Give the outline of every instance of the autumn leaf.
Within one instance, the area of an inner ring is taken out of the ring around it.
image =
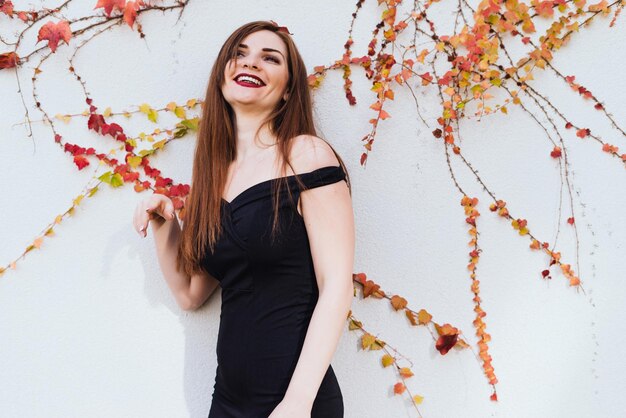
[[[417,326],[418,324],[416,320],[416,316],[412,311],[407,309],[406,311],[405,309],[405,313],[410,322],[412,326]]]
[[[418,312],[418,320],[419,324],[424,325],[429,324],[432,319],[432,315],[429,314],[426,310],[422,309]]]
[[[419,395],[414,395],[413,398],[414,402],[419,405],[420,404],[422,403],[423,399],[423,397]]]
[[[382,341],[376,338],[370,347],[370,350],[378,350],[382,349],[385,345],[386,344]]]
[[[14,52],[7,52],[9,53],[4,53],[0,54],[0,69],[4,69],[16,67],[18,65],[19,61],[19,56]]]
[[[141,6],[144,6],[143,0],[139,0],[137,1],[130,1],[125,5],[124,10],[124,21],[132,28],[136,19],[137,11]]]
[[[71,30],[68,21],[60,21],[56,23],[49,21],[39,29],[37,41],[48,40],[48,45],[53,53],[55,52],[58,45],[59,41],[64,41],[68,46],[71,36]]]
[[[116,8],[121,11],[125,9],[126,0],[99,0],[94,8],[94,10],[98,8],[104,8],[105,14],[109,17],[114,8]]]
[[[381,360],[383,367],[387,367],[392,364],[393,364],[394,360],[392,356],[388,354],[385,354],[382,358]]]
[[[408,378],[414,376],[413,372],[407,367],[402,367],[404,368],[400,368],[399,372],[404,378]]]
[[[398,295],[394,295],[391,299],[391,303],[393,307],[396,311],[402,309],[406,307],[408,303],[406,299]]]
[[[441,335],[438,339],[436,343],[436,349],[443,355],[447,354],[450,349],[455,346],[458,338],[458,334],[454,334],[452,335]]]
[[[442,326],[435,324],[435,327],[439,335],[439,337],[436,343],[436,348],[440,353],[441,355],[445,355],[450,349],[456,345],[458,338],[459,330],[449,324],[445,324]]]
[[[90,164],[88,160],[88,159],[81,155],[75,155],[73,159],[74,163],[75,163],[79,170],[83,170],[82,169]]]
[[[406,388],[404,384],[405,383],[399,382],[394,385],[394,393],[397,394],[402,394]]]
[[[155,123],[157,122],[157,111],[153,109],[150,105],[149,105],[145,103],[141,105],[139,110],[143,113],[146,114],[149,120]]]
[[[351,319],[349,323],[349,330],[353,330],[362,328],[362,324],[361,322],[357,320]]]
[[[365,333],[361,338],[362,348],[365,349],[370,347],[374,342],[376,338],[372,335],[368,333]]]

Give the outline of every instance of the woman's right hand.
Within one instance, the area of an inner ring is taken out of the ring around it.
[[[173,204],[170,198],[162,194],[155,193],[151,196],[139,202],[135,210],[133,220],[133,226],[140,236],[145,237],[147,236],[147,229],[149,221],[153,220],[160,224],[168,220],[173,220],[175,217],[175,213]]]

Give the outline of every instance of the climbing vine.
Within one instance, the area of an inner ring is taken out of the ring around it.
[[[589,104],[590,111],[597,111],[618,134],[626,134],[599,97],[553,63],[553,54],[570,42],[598,16],[611,18],[607,27],[613,27],[625,4],[625,0],[589,2],[585,0],[532,0],[528,3],[516,0],[482,0],[475,9],[466,0],[410,2],[399,0],[376,0],[381,14],[367,42],[367,53],[359,58],[353,55],[353,27],[366,0],[357,0],[341,58],[328,64],[315,66],[308,78],[312,91],[321,88],[328,71],[341,70],[348,106],[356,106],[357,100],[352,90],[355,67],[362,69],[363,82],[371,86],[373,98],[369,107],[374,112],[360,139],[364,148],[358,160],[364,167],[377,139],[377,127],[393,116],[386,109],[387,101],[394,101],[397,89],[407,89],[413,98],[418,120],[428,126],[420,111],[415,90],[428,88],[439,97],[439,115],[431,132],[434,140],[442,144],[451,178],[458,191],[470,237],[468,254],[469,290],[473,296],[477,355],[471,343],[459,329],[448,323],[437,323],[426,309],[413,310],[402,295],[389,295],[363,273],[354,274],[355,291],[361,288],[362,298],[386,299],[395,311],[403,311],[410,325],[427,329],[439,354],[446,355],[452,348],[473,350],[493,391],[490,400],[497,401],[496,385],[498,381],[489,351],[489,342],[477,271],[481,250],[478,244],[479,199],[466,194],[452,167],[451,159],[457,158],[468,169],[490,198],[489,211],[506,220],[518,236],[529,240],[529,248],[547,255],[547,265],[536,275],[543,280],[552,279],[552,266],[560,271],[571,287],[584,292],[581,281],[571,263],[566,263],[552,245],[531,232],[528,221],[519,214],[512,215],[505,200],[493,192],[464,155],[460,146],[459,122],[501,113],[506,115],[510,106],[519,106],[543,129],[547,143],[545,155],[557,162],[565,180],[569,201],[567,224],[573,228],[578,242],[568,166],[566,141],[574,138],[595,142],[597,150],[626,168],[626,155],[594,131],[555,106],[532,82],[538,71],[550,71],[578,99]],[[124,24],[144,38],[140,20],[152,12],[177,12],[181,18],[190,0],[155,1],[95,0],[94,14],[68,21],[62,14],[74,0],[65,0],[56,7],[37,10],[18,10],[11,1],[0,0],[0,21],[12,20],[19,28],[12,42],[1,32],[0,70],[13,73],[22,99],[28,136],[32,137],[30,109],[25,100],[20,78],[25,63],[36,61],[32,78],[32,96],[36,109],[50,128],[50,140],[57,144],[79,171],[96,164],[93,177],[68,205],[67,209],[45,225],[21,254],[0,267],[0,275],[17,267],[30,251],[41,248],[45,239],[54,235],[54,227],[69,218],[85,198],[92,198],[103,184],[116,188],[132,184],[137,194],[146,191],[163,194],[171,198],[180,218],[184,218],[184,200],[189,192],[189,185],[176,182],[151,164],[151,157],[166,151],[172,141],[191,136],[197,129],[202,100],[191,98],[183,104],[172,102],[160,107],[144,103],[137,105],[135,110],[114,112],[109,107],[100,112],[74,62],[75,55],[93,39]],[[43,64],[64,45],[73,49],[67,70],[82,88],[87,108],[80,114],[51,114],[39,97],[37,87]],[[347,318],[349,330],[360,332],[361,349],[371,351],[382,350],[381,367],[393,366],[399,380],[393,384],[394,394],[407,393],[420,417],[418,406],[423,400],[421,395],[413,394],[405,382],[413,375],[411,362],[350,313]],[[58,124],[76,121],[103,138],[97,147],[82,147],[59,133]],[[140,115],[159,127],[133,137],[126,135],[122,122],[110,121]],[[443,33],[429,13],[431,8],[443,5],[454,8],[452,33]],[[171,126],[158,126],[163,113],[172,113],[179,121]],[[25,37],[36,30],[37,44],[30,50],[22,45]],[[509,49],[510,43],[524,47],[524,55],[516,59]],[[496,90],[506,95],[502,102],[495,104]],[[537,33],[536,24],[547,27],[544,33]],[[96,148],[106,148],[110,140],[114,141],[108,150],[100,152]]]

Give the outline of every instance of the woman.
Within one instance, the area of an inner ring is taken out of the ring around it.
[[[316,136],[305,66],[288,31],[272,22],[256,21],[242,26],[232,33],[220,50],[209,79],[194,157],[191,189],[182,214],[183,224],[181,231],[171,200],[163,195],[155,194],[138,205],[134,219],[136,230],[144,237],[151,220],[160,268],[181,309],[193,310],[202,306],[219,284],[223,291],[217,350],[218,364],[209,418],[276,418],[343,417],[343,397],[330,363],[344,327],[353,296],[352,273],[354,253],[354,227],[350,185],[343,161],[329,144]]]

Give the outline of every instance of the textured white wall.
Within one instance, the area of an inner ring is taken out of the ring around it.
[[[199,312],[183,313],[176,305],[159,270],[151,234],[144,241],[132,230],[131,221],[135,204],[146,196],[127,188],[103,188],[54,230],[58,234],[0,278],[0,417],[205,417],[209,410],[216,365],[215,348],[221,298],[219,290]],[[582,278],[586,295],[572,290],[558,272],[549,283],[538,278],[548,258],[528,249],[529,239],[517,235],[508,222],[488,211],[489,198],[456,157],[451,164],[467,193],[479,197],[481,258],[478,267],[493,364],[499,380],[499,403],[489,402],[490,388],[470,351],[453,351],[442,358],[423,328],[409,328],[403,314],[393,312],[387,303],[369,299],[352,303],[354,313],[364,326],[414,361],[410,390],[425,397],[420,409],[424,417],[534,417],[612,417],[625,410],[624,391],[626,328],[622,302],[626,296],[622,264],[625,251],[626,172],[622,163],[602,152],[593,140],[581,140],[570,133],[566,136],[579,237],[579,272],[573,228],[563,223],[557,249]],[[438,107],[433,91],[418,96],[428,127],[417,121],[413,101],[405,89],[396,88],[396,99],[387,110],[393,117],[381,125],[366,169],[359,167],[360,139],[367,131],[373,97],[360,69],[353,70],[358,105],[350,108],[343,96],[341,73],[330,73],[315,98],[320,134],[336,146],[351,170],[357,230],[355,272],[365,272],[388,291],[408,298],[410,308],[427,308],[438,321],[458,325],[474,344],[472,305],[467,269],[468,238],[460,197],[451,180],[441,143],[432,138]],[[100,111],[110,105],[115,111],[146,102],[156,106],[203,96],[209,70],[218,49],[229,32],[247,20],[272,19],[290,28],[309,69],[341,57],[355,1],[288,2],[283,0],[213,2],[193,0],[177,24],[177,13],[155,13],[141,17],[145,40],[125,26],[97,38],[80,52],[75,63]],[[34,123],[34,138],[28,138],[23,124],[24,113],[12,71],[1,71],[2,110],[0,114],[2,161],[0,264],[18,256],[46,224],[65,209],[91,177],[94,167],[78,172],[67,155],[55,145],[49,127]],[[514,216],[527,218],[532,233],[553,244],[557,226],[560,182],[557,162],[548,156],[552,146],[536,123],[516,106],[509,106],[510,113],[462,123],[462,150],[490,188],[507,203]],[[598,96],[623,128],[626,120],[623,104],[624,18],[611,30],[605,18],[573,37],[572,43],[556,54],[555,65]],[[417,416],[406,396],[393,396],[394,372],[379,365],[380,352],[360,351],[357,333],[346,329],[332,363],[342,387],[347,418]],[[69,48],[63,45],[44,66],[37,89],[49,113],[79,113],[85,108],[82,91],[65,67]],[[537,73],[534,84],[574,120],[626,151],[625,139],[568,87],[548,74]],[[153,160],[153,165],[178,181],[189,182],[194,138],[189,134]],[[355,28],[355,57],[363,54],[381,10],[372,0],[366,3]],[[66,127],[59,123],[69,141],[87,145],[93,138],[78,120]],[[32,119],[42,119],[33,109],[30,91],[31,62],[19,72]],[[137,115],[124,125],[133,134],[153,128]],[[70,13],[90,13],[95,0]],[[102,151],[113,143],[99,142]],[[570,215],[564,205],[562,222]]]

